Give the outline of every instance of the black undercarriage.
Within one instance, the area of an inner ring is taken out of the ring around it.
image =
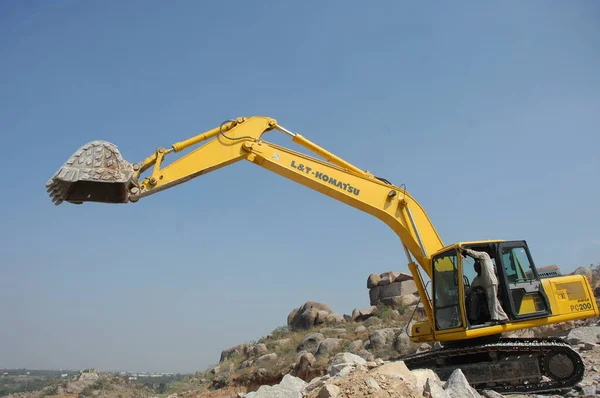
[[[446,380],[455,369],[460,369],[473,387],[479,390],[489,389],[502,393],[524,393],[561,390],[574,387],[583,377],[585,368],[584,364],[578,353],[562,340],[549,338],[498,338],[493,341],[450,346],[407,356],[398,359],[403,360],[409,369],[428,368],[434,370],[442,380]]]

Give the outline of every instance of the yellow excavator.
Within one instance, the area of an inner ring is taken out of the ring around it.
[[[570,388],[583,379],[584,363],[578,353],[562,340],[553,338],[503,338],[507,332],[598,316],[598,307],[589,283],[583,275],[540,276],[525,240],[484,240],[444,244],[424,210],[402,185],[396,186],[387,180],[355,166],[303,137],[284,128],[273,118],[256,116],[225,121],[216,128],[174,144],[169,148],[159,148],[150,156],[139,163],[131,164],[124,159],[115,145],[105,141],[93,141],[78,149],[47,182],[46,188],[56,206],[63,203],[81,204],[85,202],[118,203],[136,202],[146,197],[241,160],[246,160],[376,217],[386,223],[399,237],[427,319],[413,323],[409,332],[412,342],[439,342],[441,347],[401,358],[409,368],[432,368],[443,378],[457,368],[461,369],[473,387],[507,393],[524,393]],[[501,324],[490,321],[485,304],[477,306],[478,300],[486,300],[486,296],[472,284],[476,276],[474,265],[464,253],[466,249],[487,253],[493,264],[497,278],[497,298],[510,321]],[[292,141],[323,159],[307,155],[263,140],[263,134],[276,130],[291,137]],[[178,153],[201,142],[205,143],[163,167],[164,158],[173,152]]]

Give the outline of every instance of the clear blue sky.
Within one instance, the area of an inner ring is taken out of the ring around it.
[[[98,138],[116,143],[128,161],[140,161],[155,149],[219,125],[224,119],[255,115],[270,116],[353,163],[408,188],[428,212],[445,243],[479,239],[527,239],[538,265],[559,264],[565,271],[600,261],[598,150],[600,142],[600,4],[594,1],[564,2],[529,1],[473,2],[416,5],[399,2],[159,1],[92,2],[5,1],[0,4],[0,129],[4,148],[1,197],[0,367],[85,368],[161,371],[196,371],[218,361],[221,349],[261,337],[286,322],[287,313],[308,300],[322,301],[341,314],[369,305],[366,278],[372,272],[408,271],[398,237],[379,220],[248,163],[239,163],[132,205],[52,205],[43,184],[79,146]],[[268,136],[276,142],[296,148],[286,137]]]

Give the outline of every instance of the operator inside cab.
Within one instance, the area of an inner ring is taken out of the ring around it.
[[[504,324],[508,323],[509,319],[502,307],[498,297],[498,281],[494,264],[489,254],[483,251],[477,251],[461,247],[458,249],[463,257],[468,256],[474,258],[474,269],[477,273],[471,284],[467,293],[467,301],[468,315],[469,319],[476,322],[489,319],[489,323],[493,325]]]

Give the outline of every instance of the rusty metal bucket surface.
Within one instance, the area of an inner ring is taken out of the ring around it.
[[[116,145],[106,141],[92,141],[80,147],[46,183],[46,189],[55,205],[59,205],[65,201],[75,204],[80,204],[84,202],[123,203],[128,203],[128,190],[133,174],[133,166],[122,157]]]

